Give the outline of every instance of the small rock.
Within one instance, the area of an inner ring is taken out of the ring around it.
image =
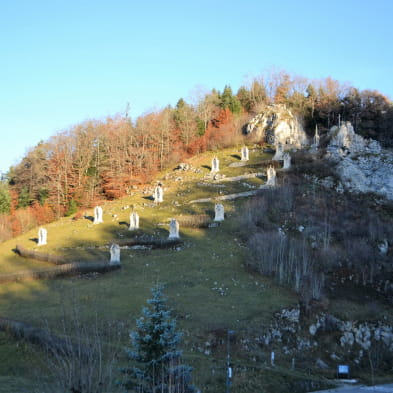
[[[318,329],[316,325],[314,324],[310,326],[309,329],[309,333],[313,336],[315,335]]]
[[[328,369],[329,367],[324,361],[319,358],[318,358],[316,362],[316,366],[321,369]]]

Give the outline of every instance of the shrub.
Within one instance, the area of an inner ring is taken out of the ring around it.
[[[76,201],[73,199],[71,199],[69,203],[69,206],[67,212],[66,210],[65,216],[70,216],[76,213],[78,209],[78,207]]]

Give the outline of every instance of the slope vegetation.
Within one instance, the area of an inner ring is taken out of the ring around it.
[[[27,322],[38,327],[52,326],[59,331],[70,297],[84,311],[84,317],[93,322],[96,317],[110,321],[112,328],[121,334],[120,347],[128,343],[128,333],[149,295],[150,288],[158,282],[166,284],[165,292],[169,299],[184,335],[183,344],[186,360],[194,369],[194,383],[203,391],[223,391],[225,387],[227,352],[231,351],[231,360],[234,369],[233,390],[240,392],[270,391],[279,392],[312,390],[325,385],[324,377],[334,377],[334,369],[322,370],[314,365],[321,353],[313,353],[313,359],[299,358],[294,362],[283,342],[272,347],[266,344],[264,333],[275,323],[277,315],[298,309],[298,297],[296,293],[249,269],[249,252],[239,234],[239,217],[244,209],[246,198],[219,201],[224,204],[226,219],[220,224],[201,227],[179,226],[182,244],[168,249],[151,249],[147,247],[125,247],[121,249],[122,268],[105,274],[94,273],[66,278],[5,282],[0,285],[0,316]],[[37,247],[37,229],[0,245],[0,274],[11,274],[23,271],[36,271],[49,268],[46,262],[21,257],[14,252],[15,245],[79,262],[94,262],[109,261],[109,246],[114,242],[121,243],[124,239],[153,237],[167,239],[170,218],[178,218],[179,222],[189,222],[192,216],[214,217],[214,200],[223,196],[257,189],[267,182],[264,175],[272,154],[266,154],[256,147],[250,149],[250,160],[241,164],[238,149],[228,149],[215,152],[220,161],[220,176],[234,180],[221,182],[212,178],[210,169],[213,153],[204,153],[189,160],[185,166],[173,168],[160,174],[152,184],[133,189],[129,196],[112,202],[103,202],[104,222],[96,225],[92,222],[93,210],[86,210],[81,218],[70,217],[48,224],[48,245]],[[9,339],[5,333],[1,333],[0,392],[26,392],[37,383],[35,376],[45,355],[39,350]],[[164,191],[164,202],[156,205],[151,197],[156,182],[162,182]],[[141,229],[134,231],[128,230],[132,208],[139,213]],[[270,354],[272,349],[276,351],[275,365],[271,364]],[[260,177],[242,175],[262,172]],[[200,203],[189,203],[199,199],[208,200]],[[125,358],[120,355],[119,368]],[[228,340],[228,330],[233,332]],[[37,370],[30,366],[33,361]]]

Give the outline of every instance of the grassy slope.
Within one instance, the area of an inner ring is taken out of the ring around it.
[[[127,329],[132,328],[134,322],[150,293],[149,289],[158,281],[166,284],[166,293],[176,313],[180,328],[185,331],[184,348],[187,361],[195,367],[194,375],[195,383],[205,391],[222,391],[225,372],[225,344],[220,346],[209,356],[196,349],[201,346],[212,331],[234,329],[241,338],[251,329],[255,331],[270,319],[275,311],[295,304],[297,299],[292,292],[277,287],[271,281],[259,276],[253,276],[244,269],[245,251],[238,243],[233,229],[236,225],[234,218],[235,212],[241,209],[243,200],[224,202],[228,219],[217,228],[201,229],[179,229],[184,243],[180,250],[121,250],[122,269],[112,273],[93,277],[3,284],[0,288],[0,315],[42,326],[44,318],[53,324],[61,317],[63,300],[75,292],[80,304],[93,315],[97,308],[109,319],[124,322]],[[40,247],[40,251],[70,256],[78,260],[109,260],[108,241],[134,235],[127,230],[130,210],[122,210],[123,206],[134,205],[140,217],[141,232],[167,237],[169,228],[161,223],[167,223],[172,216],[180,214],[209,213],[213,217],[214,203],[189,205],[188,200],[217,195],[220,189],[223,194],[248,190],[246,183],[253,185],[263,184],[261,179],[226,184],[224,188],[195,186],[210,171],[205,167],[211,164],[212,152],[194,158],[189,162],[196,168],[200,168],[203,173],[166,171],[158,178],[164,182],[164,203],[157,207],[138,189],[133,195],[118,201],[103,203],[104,224],[94,225],[87,219],[74,221],[70,218],[64,218],[46,226],[48,230],[48,245]],[[2,336],[0,364],[0,392],[27,391],[32,371],[27,365],[34,355]],[[237,374],[236,391],[242,392],[255,391],[255,385],[264,385],[268,391],[279,391],[290,372],[285,369],[278,371],[263,371],[249,359],[239,358],[238,363],[243,365],[252,364],[251,368]],[[33,249],[37,245],[30,239],[37,238],[37,229],[0,245],[0,274],[49,266],[45,263],[20,258],[11,251],[17,243]],[[219,152],[221,173],[231,176],[260,171],[264,160],[270,157],[257,152],[251,152],[248,166],[236,168],[226,166],[239,159],[234,156],[238,151],[227,149]],[[169,177],[181,176],[184,181],[164,180]],[[179,208],[173,204],[174,199],[179,203]],[[237,354],[234,348],[235,363]]]

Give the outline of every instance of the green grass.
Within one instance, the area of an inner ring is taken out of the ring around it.
[[[227,219],[219,227],[202,229],[180,228],[180,234],[184,243],[179,249],[157,250],[144,250],[122,249],[121,254],[122,269],[107,274],[49,281],[30,281],[0,285],[0,315],[42,326],[45,319],[51,325],[56,325],[61,318],[64,306],[73,295],[91,320],[97,311],[106,319],[124,324],[124,344],[127,345],[127,332],[132,329],[142,307],[150,296],[150,288],[158,282],[166,284],[165,292],[178,320],[179,327],[184,331],[185,358],[194,368],[194,383],[204,391],[224,391],[225,339],[209,356],[199,350],[214,332],[234,330],[239,338],[258,331],[271,320],[273,314],[283,308],[295,305],[298,301],[293,292],[276,286],[272,281],[261,276],[250,274],[245,268],[247,252],[239,243],[235,232],[237,211],[241,210],[244,200],[224,202]],[[196,168],[200,168],[202,173],[187,172],[168,170],[160,175],[166,189],[163,203],[152,207],[152,201],[138,189],[133,195],[116,201],[103,203],[104,224],[94,225],[87,219],[74,220],[68,217],[47,225],[49,245],[38,247],[32,239],[37,238],[37,229],[0,245],[0,274],[47,267],[46,263],[21,258],[12,251],[17,243],[29,248],[86,261],[109,260],[109,244],[112,240],[135,236],[126,228],[131,210],[122,207],[133,205],[140,216],[140,229],[137,233],[167,237],[169,218],[182,214],[208,214],[214,217],[214,203],[188,204],[190,200],[214,196],[220,189],[224,194],[248,190],[244,183],[257,186],[263,183],[262,179],[251,179],[246,182],[226,183],[223,188],[197,186],[210,171],[203,166],[211,166],[212,152],[192,158],[190,162]],[[301,373],[295,375],[286,369],[272,371],[260,364],[256,364],[234,348],[233,359],[238,368],[235,392],[263,392],[258,387],[264,386],[267,391],[286,392],[291,383],[304,377]],[[2,336],[0,347],[3,355],[0,359],[0,392],[24,392],[24,385],[34,384],[34,378],[26,367],[27,349],[20,348],[17,343]],[[239,154],[237,149],[227,149],[216,153],[220,160],[220,172],[228,177],[263,170],[264,161],[272,155],[250,152],[250,161],[246,166],[235,168],[226,165],[239,160],[234,155]],[[184,181],[163,180],[166,176],[182,177]],[[94,211],[90,210],[86,214],[92,216]],[[174,206],[173,199],[181,205]]]

